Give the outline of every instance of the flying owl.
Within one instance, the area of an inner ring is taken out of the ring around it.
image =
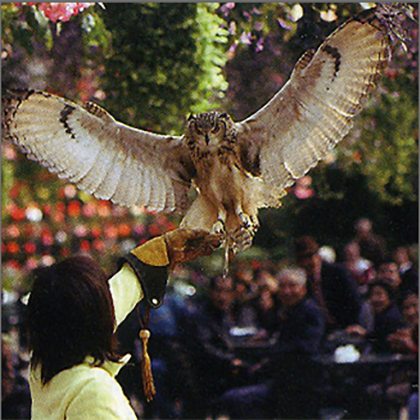
[[[95,197],[125,206],[142,206],[157,212],[176,212],[183,215],[181,226],[203,229],[225,235],[227,248],[234,252],[250,247],[258,225],[258,209],[266,207],[279,207],[286,188],[302,177],[322,159],[349,131],[367,96],[373,89],[389,56],[390,27],[382,10],[374,8],[363,12],[346,22],[328,37],[317,50],[308,50],[297,62],[289,80],[277,94],[263,107],[243,121],[236,122],[226,113],[211,112],[193,115],[187,120],[184,134],[180,136],[161,135],[131,127],[115,120],[107,111],[92,103],[80,106],[61,97],[40,91],[14,91],[6,94],[3,112],[3,124],[5,135],[19,146],[28,156]],[[189,191],[193,187],[198,192],[191,204]]]

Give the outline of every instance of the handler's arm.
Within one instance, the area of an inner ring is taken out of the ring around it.
[[[132,251],[124,257],[126,262],[120,270],[109,281],[111,292],[113,298],[117,327],[144,297],[152,308],[156,308],[162,305],[169,270],[173,269],[177,264],[191,261],[200,256],[211,254],[216,247],[220,246],[221,240],[220,236],[209,234],[203,230],[177,229],[166,234],[152,239]]]
[[[123,266],[109,281],[111,292],[113,299],[116,319],[117,327],[144,297],[144,295],[139,281],[133,270],[128,264],[124,264]]]

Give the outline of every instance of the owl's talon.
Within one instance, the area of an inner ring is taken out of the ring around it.
[[[224,221],[222,219],[218,219],[216,223],[213,226],[211,230],[212,235],[213,234],[226,236],[226,229]]]
[[[241,225],[243,228],[248,230],[252,225],[251,218],[246,214],[242,212],[241,211],[238,215],[239,219],[240,219]]]
[[[231,247],[237,252],[242,251],[249,248],[252,244],[253,238],[255,234],[254,230],[251,228],[245,228],[240,225],[233,233],[230,238],[232,243]]]

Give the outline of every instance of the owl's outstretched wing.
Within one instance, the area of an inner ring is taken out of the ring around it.
[[[289,80],[279,92],[260,110],[242,122],[237,123],[239,133],[238,137],[243,165],[250,172],[261,177],[267,185],[277,191],[277,201],[285,188],[290,186],[312,168],[349,132],[354,118],[361,109],[365,99],[372,90],[388,57],[388,42],[386,30],[378,19],[374,11],[370,9],[345,23],[329,36],[316,51],[310,49],[298,61]]]
[[[83,107],[57,96],[40,91],[16,91],[6,93],[3,106],[3,121],[4,135],[18,145],[30,158],[39,162],[51,171],[75,184],[81,189],[100,199],[110,200],[115,203],[131,207],[135,205],[144,206],[151,210],[184,212],[188,203],[187,195],[193,174],[193,167],[187,150],[180,137],[164,136],[136,129],[118,122],[106,111],[94,104],[88,103]]]

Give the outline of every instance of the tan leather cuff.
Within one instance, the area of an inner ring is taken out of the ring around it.
[[[152,266],[161,267],[168,266],[170,262],[165,241],[164,236],[159,236],[148,241],[144,244],[134,249],[131,254],[135,255],[138,259],[144,263]]]

